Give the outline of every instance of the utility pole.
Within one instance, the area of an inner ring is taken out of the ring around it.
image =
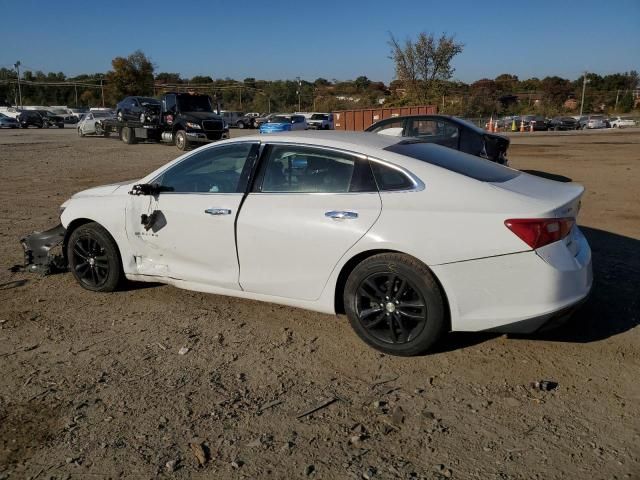
[[[582,96],[581,101],[580,112],[580,116],[582,116],[583,112],[584,100],[586,87],[587,81],[588,83],[587,77],[587,73],[586,71],[584,72],[583,83]]]
[[[21,61],[17,61],[14,65],[16,69],[17,73],[18,87],[19,95],[19,107],[22,108],[22,101],[21,90],[20,77],[20,73],[19,69],[21,65]]]
[[[615,107],[614,109],[617,113],[617,106],[618,108],[619,95],[620,91],[618,88],[616,96]]]
[[[296,77],[298,84],[298,88],[296,94],[297,92],[298,98],[298,111],[301,111],[301,80],[299,76],[297,77]]]
[[[242,110],[242,88],[241,86],[239,91],[240,105],[240,110]]]
[[[77,84],[74,83],[75,100],[75,105],[77,109],[78,106],[78,99],[77,88]]]
[[[101,74],[100,79],[101,94],[102,100],[102,106],[104,109],[105,105],[104,91],[103,82],[103,77]]]

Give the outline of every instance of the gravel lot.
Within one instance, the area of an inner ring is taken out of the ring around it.
[[[640,138],[640,130],[512,136],[511,166],[582,183],[587,187],[579,220],[593,248],[595,285],[592,297],[565,328],[545,335],[520,338],[485,334],[451,334],[433,354],[416,358],[395,358],[377,353],[357,339],[345,319],[280,306],[179,290],[165,285],[134,285],[114,294],[94,294],[79,288],[68,273],[44,277],[9,270],[23,260],[18,240],[23,234],[55,225],[59,205],[74,192],[95,185],[139,177],[179,155],[175,147],[159,145],[125,145],[117,139],[78,138],[72,128],[61,130],[0,131],[0,367],[0,479],[47,478],[337,478],[425,478],[530,479],[640,478]],[[545,379],[559,382],[556,390],[543,392],[530,387],[531,382]],[[333,401],[313,414],[300,415],[329,400]]]

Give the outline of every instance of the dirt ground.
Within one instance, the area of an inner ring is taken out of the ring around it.
[[[27,233],[57,224],[58,206],[73,193],[94,185],[136,178],[178,156],[176,148],[159,145],[125,145],[116,139],[78,138],[73,129],[58,130],[0,131],[0,479],[214,478],[287,479],[298,478],[331,479],[443,478],[476,479],[640,479],[640,130],[513,136],[510,157],[514,167],[583,183],[587,188],[579,220],[593,249],[595,285],[591,298],[564,328],[544,335],[513,337],[485,334],[450,334],[432,354],[416,358],[396,358],[378,353],[358,340],[345,319],[274,305],[185,291],[168,286],[134,285],[113,294],[94,294],[80,288],[68,273],[42,277],[9,269],[23,260],[18,238]],[[559,382],[555,390],[542,393],[529,385],[538,379]],[[304,412],[329,402],[313,414]]]

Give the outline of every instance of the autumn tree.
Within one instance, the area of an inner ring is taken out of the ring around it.
[[[117,57],[112,60],[112,64],[113,70],[108,72],[106,76],[106,88],[110,103],[115,104],[124,97],[131,95],[152,95],[154,82],[154,67],[150,59],[141,51],[137,50],[127,57]]]
[[[417,40],[407,39],[402,45],[391,33],[389,43],[391,50],[390,58],[394,61],[397,80],[401,81],[407,92],[407,96],[422,103],[436,100],[443,93],[444,83],[452,77],[455,70],[451,64],[454,57],[462,52],[464,45],[455,41],[455,37],[442,34],[438,39],[434,35],[423,32],[418,35]]]

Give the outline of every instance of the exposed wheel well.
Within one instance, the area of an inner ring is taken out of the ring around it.
[[[357,265],[366,259],[374,255],[385,253],[404,253],[396,250],[387,250],[381,249],[379,250],[371,250],[359,253],[347,262],[339,273],[334,294],[334,306],[336,314],[344,314],[345,310],[343,296],[344,289],[348,278],[351,273]],[[451,331],[451,319],[449,301],[446,293],[440,281],[435,274],[431,271],[432,274],[439,287],[442,294],[445,308],[446,327],[447,331]]]

